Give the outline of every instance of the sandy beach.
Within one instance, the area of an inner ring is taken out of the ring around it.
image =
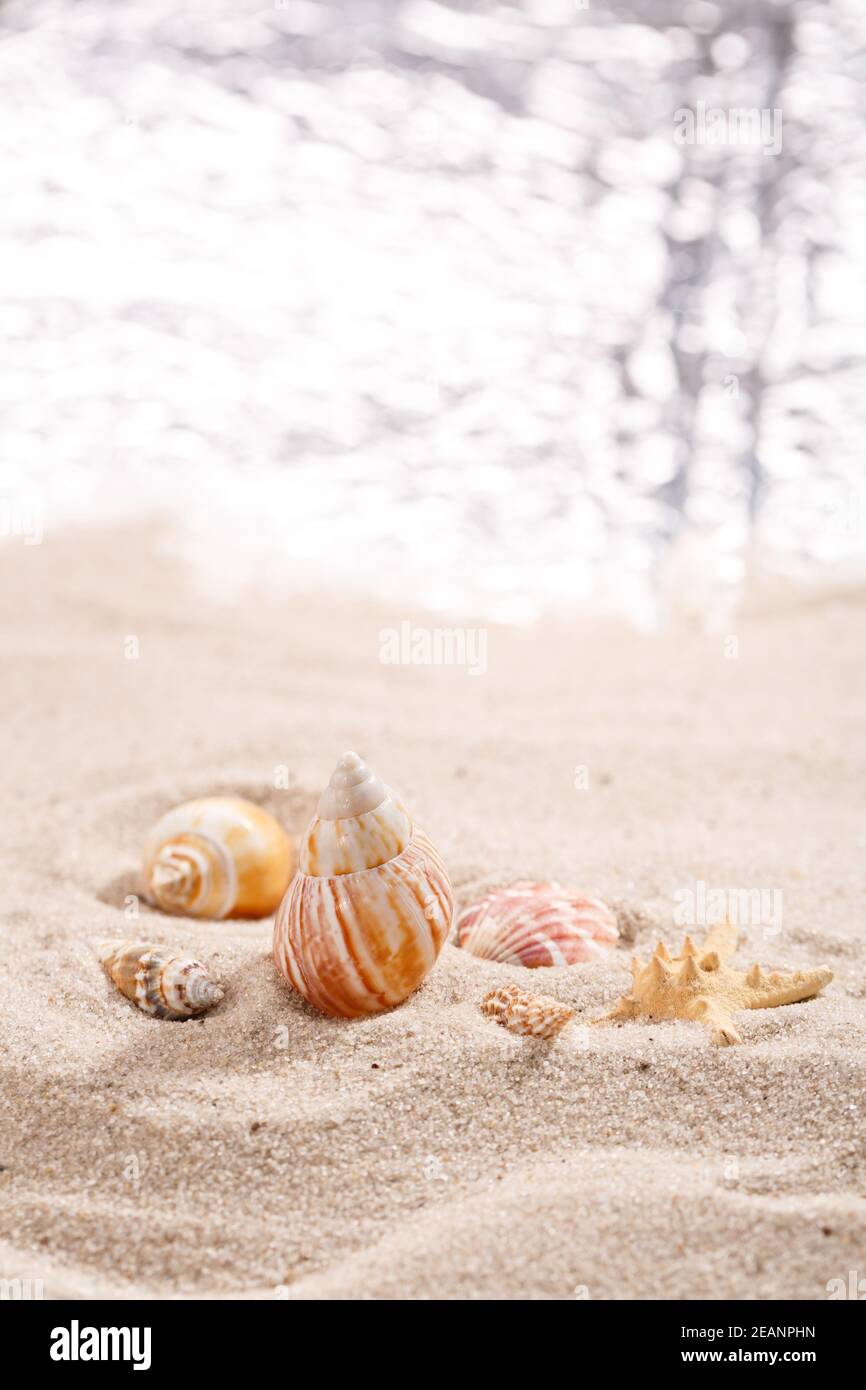
[[[0,967],[0,1277],[43,1278],[46,1297],[826,1299],[828,1281],[866,1267],[864,1079],[866,1075],[866,964],[863,941],[864,595],[756,602],[725,634],[682,628],[651,638],[601,618],[487,630],[487,672],[381,664],[380,630],[424,614],[337,595],[268,596],[252,590],[232,605],[212,601],[152,525],[59,533],[30,548],[11,537],[0,550],[3,645],[4,881]],[[536,972],[476,960],[449,943],[422,989],[394,1013],[351,1023],[321,1017],[288,990],[270,961],[271,922],[194,922],[135,905],[143,834],[165,809],[188,797],[232,790],[265,805],[295,837],[303,830],[337,755],[356,747],[396,790],[443,854],[460,905],[516,877],[556,878],[617,904],[624,941],[609,962]],[[783,926],[745,925],[737,962],[791,968],[830,965],[835,980],[813,1001],[738,1016],[743,1045],[720,1050],[699,1024],[678,1022],[586,1029],[628,987],[630,954],[680,942],[676,896],[696,884],[780,891]],[[182,946],[208,964],[227,990],[222,1004],[201,1019],[178,1025],[144,1017],[107,982],[92,944],[118,935]],[[526,1042],[483,1018],[477,1005],[489,987],[512,979],[574,1006],[577,1019],[553,1044]]]

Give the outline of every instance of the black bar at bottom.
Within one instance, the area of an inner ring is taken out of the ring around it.
[[[179,1300],[163,1302],[0,1302],[0,1329],[13,1340],[23,1372],[95,1376],[102,1371],[201,1380],[203,1376],[225,1374],[230,1363],[275,1372],[294,1378],[310,1353],[315,1363],[327,1347],[330,1374],[362,1374],[367,1354],[372,1354],[369,1372],[393,1337],[395,1361],[389,1367],[404,1379],[415,1362],[428,1375],[440,1356],[444,1368],[456,1369],[455,1350],[447,1334],[448,1322],[461,1319],[462,1305],[402,1304],[397,1325],[392,1305],[338,1302],[311,1313],[321,1333],[314,1333],[309,1309],[290,1302],[201,1302]],[[464,1376],[477,1356],[480,1374],[513,1374],[523,1353],[540,1374],[539,1357],[555,1356],[571,1374],[596,1373],[606,1364],[620,1372],[655,1376],[678,1369],[689,1376],[710,1367],[731,1371],[760,1368],[766,1373],[800,1367],[827,1374],[856,1363],[864,1331],[862,1309],[848,1306],[860,1298],[814,1303],[605,1302],[577,1301],[553,1307],[537,1301],[515,1317],[511,1304],[471,1303],[473,1319],[460,1339],[459,1369]],[[314,1353],[313,1344],[328,1325],[332,1329]],[[340,1356],[354,1346],[360,1364]],[[399,1369],[415,1338],[415,1357]],[[289,1350],[295,1346],[300,1361],[294,1362]]]

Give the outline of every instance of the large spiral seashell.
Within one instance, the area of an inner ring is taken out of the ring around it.
[[[97,949],[99,958],[109,977],[123,994],[145,1012],[156,1017],[181,1020],[201,1014],[221,1000],[224,990],[211,979],[203,965],[195,959],[176,955],[164,946],[142,944],[127,940],[112,940],[102,943]]]
[[[472,954],[485,959],[527,967],[558,966],[603,959],[619,940],[616,919],[603,902],[587,898],[560,884],[520,881],[508,888],[495,890],[461,912],[458,921],[458,938],[460,946]]]
[[[210,797],[187,802],[164,815],[147,836],[144,848],[144,878],[146,894],[166,913],[216,919],[264,917],[275,911],[292,877],[294,853],[290,839],[277,821],[262,808],[239,797]]]
[[[380,1012],[399,1004],[413,992],[432,968],[448,934],[453,910],[452,888],[444,865],[430,841],[412,822],[405,808],[354,752],[341,756],[299,849],[299,870],[278,911],[274,930],[273,955],[276,966],[303,998],[325,1013],[349,1018]]]

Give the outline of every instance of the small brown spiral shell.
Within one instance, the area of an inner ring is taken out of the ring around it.
[[[133,1002],[143,1011],[155,1017],[182,1020],[203,1013],[222,999],[224,991],[208,974],[206,968],[197,960],[172,953],[169,948],[159,945],[148,945],[126,940],[110,940],[97,947],[99,958],[109,977],[124,996]]]
[[[549,996],[524,991],[514,984],[505,984],[487,994],[480,1005],[482,1013],[516,1034],[548,1040],[554,1038],[574,1016],[574,1010]]]

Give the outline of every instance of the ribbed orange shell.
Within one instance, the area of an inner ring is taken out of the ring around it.
[[[147,896],[166,913],[216,919],[262,917],[274,912],[287,888],[294,869],[294,846],[280,824],[267,811],[243,798],[219,796],[193,800],[171,810],[151,829],[144,846],[144,883]]]
[[[322,877],[298,872],[285,897],[275,921],[273,956],[278,969],[308,1002],[329,1015],[351,1018],[380,1012],[399,1004],[413,992],[431,970],[446,939],[453,914],[453,894],[445,866],[427,836],[413,826],[408,845],[397,856],[371,869]]]

